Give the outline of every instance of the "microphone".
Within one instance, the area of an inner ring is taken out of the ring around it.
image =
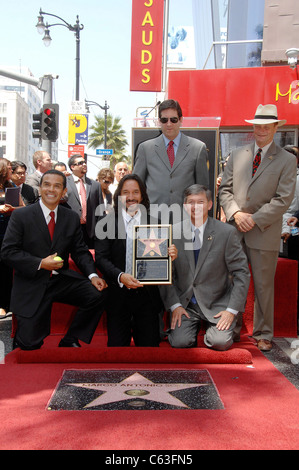
[[[151,112],[158,106],[161,104],[161,101],[158,101],[149,111],[144,117],[143,123],[144,121],[144,127],[146,127],[146,119]]]

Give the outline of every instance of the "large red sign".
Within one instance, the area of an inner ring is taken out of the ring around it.
[[[164,0],[132,0],[132,23],[131,46],[131,64],[130,91],[161,91],[162,69],[163,24],[164,14]]]
[[[278,119],[286,119],[289,126],[299,125],[299,82],[298,78],[299,66],[294,71],[287,65],[284,66],[212,70],[180,71],[169,72],[168,97],[179,101],[185,117],[221,117],[220,126],[248,126],[244,119],[253,119],[258,104],[274,104],[278,107]]]

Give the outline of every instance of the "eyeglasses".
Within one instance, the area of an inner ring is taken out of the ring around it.
[[[170,119],[171,123],[176,123],[180,120],[179,119],[178,117],[171,117],[169,118],[165,117],[161,117],[160,120],[162,124],[166,124]]]
[[[83,160],[81,161],[80,161],[76,163],[73,164],[76,166],[81,166],[87,163]]]

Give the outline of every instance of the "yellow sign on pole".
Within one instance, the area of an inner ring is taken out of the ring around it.
[[[68,139],[68,143],[72,145],[77,145],[88,144],[88,115],[80,114],[69,114],[69,126]]]

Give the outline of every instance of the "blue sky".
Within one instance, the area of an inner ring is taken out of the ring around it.
[[[71,101],[75,99],[75,38],[72,32],[61,26],[51,27],[52,44],[46,49],[35,27],[40,7],[44,11],[60,16],[70,24],[75,25],[77,14],[84,28],[81,32],[81,61],[80,100],[88,99],[104,105],[105,99],[110,107],[109,111],[115,116],[120,116],[122,125],[127,132],[128,140],[131,141],[131,128],[138,107],[153,107],[156,101],[156,93],[129,92],[132,1],[128,0],[59,0],[28,0],[24,3],[18,0],[2,1],[0,37],[1,51],[0,66],[28,66],[36,78],[48,73],[59,75],[59,79],[54,81],[54,101],[60,104],[60,120],[61,138],[59,147],[67,146],[67,127]],[[173,19],[177,15],[185,24],[189,19],[186,6],[191,7],[191,0],[185,0],[183,9],[176,8],[183,5],[181,0],[170,0]],[[103,114],[99,108],[92,106],[90,120],[92,125],[92,114]],[[51,21],[51,17],[45,17],[45,21]],[[127,152],[131,155],[131,147]]]

